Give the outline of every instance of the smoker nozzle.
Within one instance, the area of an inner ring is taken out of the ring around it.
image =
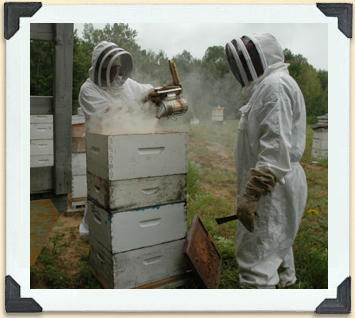
[[[158,105],[158,107],[156,111],[156,117],[159,119],[163,117],[165,116],[163,115],[165,115],[167,111],[165,106],[162,102],[159,107]]]

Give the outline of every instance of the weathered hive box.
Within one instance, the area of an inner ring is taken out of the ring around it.
[[[83,199],[79,202],[85,201],[86,200],[87,192],[87,180],[86,175],[81,175],[83,176],[72,176],[72,198],[81,198]],[[81,205],[83,203],[80,203],[80,204]]]
[[[328,158],[328,143],[327,141],[317,140],[313,140],[313,144],[312,149],[311,156],[318,159],[324,160]]]
[[[121,211],[176,202],[186,201],[187,187],[187,174],[182,174],[143,178],[111,181],[106,179],[101,178],[89,172],[87,173],[87,181],[88,185],[87,190],[88,197],[89,197],[105,209],[111,211]]]
[[[30,124],[42,124],[53,123],[53,115],[30,115]]]
[[[90,233],[96,239],[112,254],[131,250],[175,240],[186,237],[187,212],[185,202],[163,205],[121,212],[110,213],[89,199],[88,202],[88,214]]]
[[[53,155],[37,155],[33,156],[30,156],[30,167],[38,167],[53,166],[54,164],[54,159]]]
[[[72,119],[72,153],[85,153],[86,151],[86,143],[85,138],[83,138],[84,133],[86,128],[85,123],[85,119],[84,117],[80,117],[76,119]]]
[[[217,107],[212,109],[212,125],[214,126],[218,126],[223,124],[224,116],[224,108],[219,106]]]
[[[30,167],[34,167],[53,166],[54,162],[53,149],[53,115],[30,115]]]
[[[318,124],[310,126],[314,130],[313,136],[312,152],[311,156],[320,159],[327,159],[328,155],[328,114],[324,115],[326,116],[318,116]]]
[[[80,202],[85,201],[85,197],[87,196],[87,187],[86,164],[86,154],[84,153],[72,153],[72,198],[84,198]]]
[[[30,152],[31,156],[36,155],[53,155],[53,140],[39,140],[31,139],[30,142]]]
[[[87,141],[87,171],[103,179],[112,180],[123,180],[179,174],[187,173],[188,168],[187,155],[187,133],[180,133],[171,132],[164,133],[133,135],[104,135],[87,133],[86,137]]]
[[[68,204],[70,209],[74,209],[76,207],[81,207],[85,204],[86,200],[87,193],[86,160],[86,145],[85,140],[82,136],[84,135],[85,131],[85,117],[83,116],[74,115],[72,118],[72,194],[68,197],[69,201]]]
[[[90,234],[90,264],[95,271],[106,284],[109,288],[122,289],[135,288],[147,284],[158,281],[178,275],[185,274],[187,267],[187,263],[184,257],[183,252],[185,242],[185,238],[179,240],[142,248],[121,253],[112,254]]]
[[[53,123],[36,123],[34,124],[30,124],[30,139],[53,139]]]
[[[79,176],[86,175],[86,154],[84,153],[72,153],[72,175],[75,176]]]
[[[199,119],[197,118],[192,118],[194,119],[190,119],[190,124],[193,125],[198,125],[199,123]]]

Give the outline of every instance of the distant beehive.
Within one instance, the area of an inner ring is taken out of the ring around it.
[[[193,125],[199,125],[199,119],[194,117],[193,119],[190,119],[190,124]]]
[[[224,116],[224,108],[219,106],[217,107],[212,109],[212,126],[217,127],[221,126],[223,124]]]
[[[327,159],[328,157],[328,114],[324,115],[326,116],[318,116],[318,124],[310,126],[314,130],[313,138],[312,153],[312,157],[319,159]]]
[[[90,239],[90,264],[97,276],[109,288],[134,288],[153,283],[158,286],[168,280],[186,273],[187,265],[183,252],[186,239],[187,212],[186,208],[187,184],[187,133],[167,133],[132,135],[103,135],[90,133],[86,135],[87,141],[88,208]]]

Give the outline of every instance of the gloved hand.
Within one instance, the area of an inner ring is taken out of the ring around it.
[[[237,207],[237,216],[238,218],[248,231],[253,232],[254,230],[254,220],[261,196],[266,195],[270,193],[274,187],[276,183],[276,179],[274,175],[269,172],[265,172],[255,169],[251,169],[251,177],[246,186],[246,188],[241,200]]]
[[[146,101],[150,101],[156,104],[161,101],[160,93],[159,95],[155,90],[155,88],[153,88],[149,91]]]

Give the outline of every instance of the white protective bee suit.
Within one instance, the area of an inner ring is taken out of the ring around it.
[[[129,78],[128,79],[133,67],[133,60],[131,54],[127,52],[113,43],[102,41],[94,49],[92,57],[92,66],[89,71],[89,77],[81,88],[79,96],[79,103],[85,115],[86,132],[100,133],[103,129],[102,122],[103,115],[108,111],[112,112],[119,111],[117,105],[127,104],[138,105],[142,100],[147,98],[149,91],[154,87],[149,84],[141,84]],[[86,203],[85,213],[79,229],[80,237],[87,238],[89,234],[89,229],[87,217],[87,205]]]
[[[288,74],[288,64],[284,63],[283,51],[277,40],[271,34],[261,33],[235,40],[226,44],[226,52],[229,64],[235,76],[241,83],[243,87],[243,94],[250,98],[247,104],[240,109],[242,113],[238,129],[235,146],[235,160],[237,172],[237,203],[241,201],[253,169],[269,173],[275,178],[276,183],[269,194],[261,196],[254,221],[254,231],[250,233],[239,220],[237,226],[237,243],[236,256],[239,267],[241,288],[273,288],[280,283],[285,287],[296,283],[296,278],[292,246],[296,236],[304,210],[307,198],[307,184],[304,171],[299,163],[305,149],[306,131],[306,110],[303,95],[294,79]],[[260,58],[261,68],[258,73],[245,45],[248,41],[252,42]],[[278,269],[281,264],[286,270],[278,274]],[[244,64],[237,58],[244,55]]]

